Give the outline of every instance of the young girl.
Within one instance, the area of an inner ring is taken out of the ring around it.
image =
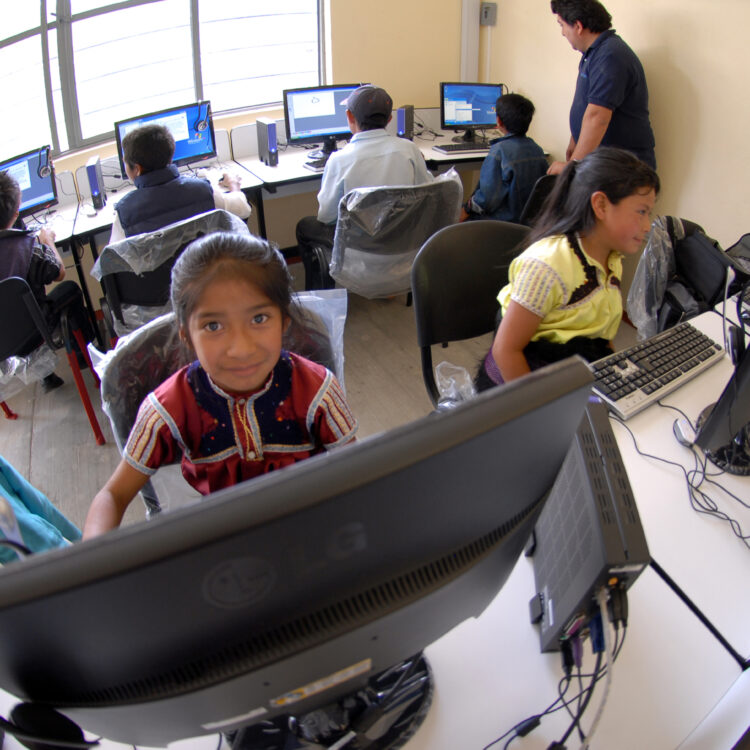
[[[171,298],[181,339],[195,353],[197,360],[168,378],[143,401],[124,451],[124,457],[102,490],[95,496],[84,524],[84,539],[118,526],[129,503],[159,466],[181,459],[183,476],[203,495],[277,469],[354,439],[357,424],[349,410],[337,379],[324,367],[282,349],[282,337],[292,317],[291,282],[284,259],[270,243],[250,235],[215,233],[196,240],[181,254],[172,271]]]
[[[617,331],[622,315],[621,279],[623,255],[634,255],[641,249],[651,224],[651,214],[659,187],[659,179],[653,169],[628,152],[616,148],[601,147],[578,162],[570,161],[557,179],[555,186],[526,242],[526,248],[509,266],[509,283],[498,293],[502,318],[491,349],[481,366],[475,382],[479,391],[521,376],[534,369],[575,354],[594,361],[611,353],[611,340]]]

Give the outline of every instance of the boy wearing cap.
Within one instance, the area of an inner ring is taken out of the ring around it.
[[[305,217],[298,222],[296,230],[297,240],[303,260],[311,255],[313,246],[318,244],[332,249],[339,202],[344,195],[354,188],[414,185],[430,182],[433,178],[418,147],[410,141],[390,134],[384,129],[392,117],[392,100],[385,90],[371,85],[358,87],[347,99],[347,120],[353,136],[350,142],[342,149],[331,154],[324,169],[321,188],[318,194],[319,211],[317,217]]]

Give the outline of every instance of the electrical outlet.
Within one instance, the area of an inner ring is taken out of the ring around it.
[[[497,21],[497,2],[482,2],[480,8],[480,25],[485,26],[495,26]]]

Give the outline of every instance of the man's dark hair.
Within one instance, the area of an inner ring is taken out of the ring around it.
[[[6,172],[4,171],[0,173],[0,229],[5,229],[10,228],[13,223],[21,201],[21,190],[16,180]]]
[[[574,25],[579,20],[584,28],[594,33],[601,33],[611,28],[611,16],[604,6],[597,0],[551,0],[551,10],[569,25]]]
[[[139,165],[144,173],[164,168],[171,163],[175,150],[175,142],[169,130],[165,126],[155,124],[142,126],[131,131],[122,139],[123,157],[124,161],[131,167]]]
[[[509,93],[502,96],[497,99],[495,111],[497,116],[509,134],[518,135],[525,135],[530,125],[535,109],[533,103],[528,99],[518,94]]]

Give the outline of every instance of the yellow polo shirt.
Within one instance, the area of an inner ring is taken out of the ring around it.
[[[543,319],[531,341],[544,340],[554,343],[564,343],[577,336],[611,340],[617,332],[622,316],[622,299],[620,287],[622,272],[621,254],[610,252],[606,269],[580,249],[584,264],[564,235],[556,235],[537,241],[511,262],[509,270],[509,283],[500,291],[498,298],[504,315],[510,301],[514,301]]]

